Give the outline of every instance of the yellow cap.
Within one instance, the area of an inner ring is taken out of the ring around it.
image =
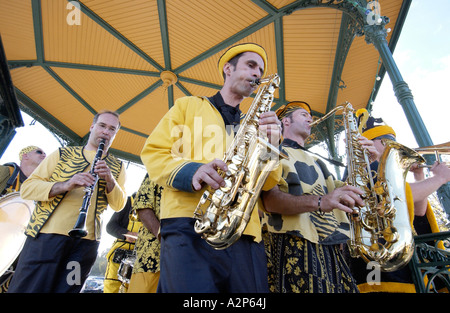
[[[368,129],[362,133],[362,136],[366,137],[367,139],[372,140],[375,138],[386,135],[392,135],[396,138],[396,134],[392,127],[385,125],[381,125],[383,126],[376,126],[372,128]]]
[[[385,124],[382,118],[375,118],[368,113],[367,109],[358,109],[355,114],[358,119],[359,128],[359,132],[365,137],[370,140],[372,140],[381,136],[392,135],[390,136],[396,137],[396,134],[393,128]]]
[[[237,55],[246,52],[253,52],[259,54],[262,58],[264,62],[264,66],[263,77],[265,76],[267,68],[267,55],[265,49],[259,45],[252,43],[247,43],[243,44],[239,44],[231,47],[227,50],[225,52],[220,58],[218,62],[218,68],[220,76],[223,77],[223,69],[224,65]]]
[[[290,114],[294,111],[298,109],[305,109],[310,115],[311,113],[311,109],[308,103],[301,101],[292,101],[278,109],[276,113],[278,117],[280,121],[281,120],[286,116]]]

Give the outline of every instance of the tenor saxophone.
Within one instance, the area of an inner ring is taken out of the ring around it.
[[[219,170],[219,174],[225,180],[225,186],[215,190],[208,186],[202,195],[194,213],[195,223],[194,230],[203,237],[209,245],[216,249],[224,249],[230,246],[240,238],[249,221],[262,188],[269,174],[277,165],[280,152],[277,147],[270,144],[266,135],[259,133],[259,115],[270,110],[275,91],[279,86],[280,80],[278,75],[274,74],[266,78],[253,81],[252,84],[261,86],[251,105],[223,159],[228,168],[226,172]]]
[[[415,151],[394,141],[383,139],[385,149],[380,159],[377,172],[371,171],[368,153],[359,142],[361,125],[358,127],[353,108],[348,101],[345,105],[339,106],[320,119],[313,122],[312,126],[316,125],[338,110],[343,110],[343,119],[345,132],[348,176],[346,184],[358,187],[364,191],[363,199],[366,206],[354,208],[354,213],[348,215],[350,223],[350,238],[348,245],[352,257],[361,257],[366,263],[377,262],[381,270],[387,272],[395,271],[408,263],[414,252],[413,234],[406,200],[405,179],[410,166],[415,163],[422,163],[426,161]]]

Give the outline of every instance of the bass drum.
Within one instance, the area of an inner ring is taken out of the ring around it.
[[[4,274],[17,258],[22,250],[26,237],[24,233],[26,227],[28,223],[35,205],[34,201],[21,199],[19,192],[13,192],[0,198],[0,268],[0,277]]]

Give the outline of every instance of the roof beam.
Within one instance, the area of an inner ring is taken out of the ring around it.
[[[120,114],[122,113],[131,107],[136,103],[141,100],[163,84],[162,80],[158,80],[153,84],[140,93],[132,99],[126,103],[118,109],[116,111]]]
[[[48,111],[43,108],[24,93],[16,87],[15,89],[18,99],[20,103],[21,110],[25,112],[41,123],[47,128],[51,130],[52,133],[61,134],[64,138],[76,143],[80,143],[81,137],[79,136],[68,127],[53,116],[48,113]]]
[[[169,36],[167,18],[166,5],[166,1],[164,0],[157,0],[158,13],[159,17],[160,27],[161,38],[162,44],[165,63],[165,69],[170,71],[172,67],[171,63],[170,50]]]
[[[279,99],[273,109],[274,110],[287,103],[286,96],[286,88],[282,87],[285,85],[285,71],[284,52],[283,29],[283,20],[281,16],[280,18],[274,21],[275,31],[275,37],[279,39],[275,41],[276,47],[277,60],[276,58],[277,65],[277,69],[280,79],[280,88],[278,89],[279,95]]]
[[[122,68],[106,66],[92,65],[76,63],[65,62],[51,61],[47,61],[39,62],[35,60],[14,60],[12,61],[8,61],[8,66],[12,69],[23,67],[42,66],[64,68],[86,70],[98,71],[102,72],[121,73],[126,74],[146,76],[153,77],[160,77],[160,72],[132,69]]]
[[[327,101],[326,113],[330,112],[336,105],[337,97],[340,86],[342,73],[348,53],[356,33],[355,20],[346,14],[342,14],[340,29],[334,62]],[[335,130],[335,119],[334,115],[325,121],[327,131],[326,142],[329,149],[329,152],[333,159],[337,159],[336,147],[334,138]]]
[[[234,43],[248,36],[267,25],[273,22],[277,18],[269,15],[263,18],[232,36],[213,47],[198,55],[184,64],[175,69],[173,73],[178,74],[188,69],[202,61],[212,56],[222,50],[228,47]]]
[[[134,52],[158,70],[163,71],[163,67],[154,60],[119,32],[104,20],[91,10],[84,4],[81,2],[79,2],[81,11],[107,31],[113,36],[120,41]]]
[[[160,25],[160,29],[161,39],[166,70],[172,70],[170,47],[167,16],[166,5],[166,0],[157,0],[158,13]],[[174,102],[173,86],[169,86],[167,89],[168,101],[168,107],[170,108],[173,106]]]
[[[337,96],[341,81],[341,77],[347,56],[355,36],[355,24],[354,20],[350,18],[347,14],[342,14],[340,29],[337,43],[333,69],[330,84],[327,104],[326,113],[332,110],[336,106]]]
[[[64,88],[78,101],[87,109],[94,115],[98,112],[92,107],[77,93],[60,77],[53,70],[46,66],[43,66],[43,69],[47,71],[55,80],[56,81]]]
[[[35,37],[35,42],[37,61],[38,63],[42,63],[45,59],[44,55],[43,40],[42,20],[41,9],[41,1],[39,0],[32,0],[32,7],[33,25]]]

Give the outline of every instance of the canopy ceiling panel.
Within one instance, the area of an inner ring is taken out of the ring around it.
[[[158,65],[164,65],[164,59],[163,42],[161,39],[161,32],[158,11],[158,6],[156,1],[108,1],[88,0],[82,2],[96,15],[108,24],[113,26],[116,31],[121,34],[148,56],[150,56]]]
[[[211,96],[220,90],[223,80],[217,69],[218,58],[228,47],[237,43],[252,42],[258,43],[266,49],[269,61],[267,73],[279,73],[282,83],[275,95],[273,109],[296,99],[310,102],[315,116],[322,116],[338,104],[348,100],[356,108],[367,107],[378,85],[376,78],[382,72],[377,50],[365,42],[360,13],[366,6],[365,0],[313,0],[126,0],[83,0],[79,1],[55,0],[0,0],[0,32],[14,85],[22,110],[30,114],[70,144],[81,144],[86,138],[94,114],[104,109],[117,110],[121,115],[122,126],[111,149],[120,157],[140,162],[139,154],[146,139],[159,121],[179,97],[194,95]],[[408,0],[380,0],[381,14],[390,18],[388,41],[398,38],[408,6],[401,5]],[[245,113],[253,99],[242,101],[241,108]]]
[[[175,1],[166,1],[169,41],[171,52],[172,67],[177,68],[196,57],[208,49],[222,42],[266,16],[266,12],[250,1],[221,1],[199,0],[194,2],[190,0],[179,0]]]
[[[116,136],[114,142],[114,147],[119,151],[126,151],[132,154],[139,155],[145,142],[146,138],[144,138],[140,135],[139,134],[129,133],[121,131],[119,131],[119,132]]]
[[[290,15],[285,17],[283,21],[284,29],[284,46],[286,98],[290,101],[298,100],[305,101],[310,104],[313,110],[319,112],[325,112],[336,50],[342,12],[334,9],[314,8],[310,9],[297,11]]]
[[[7,55],[8,59],[17,60],[32,60],[36,59],[35,32],[34,33],[32,14],[31,1],[6,1],[2,0],[0,3],[0,13],[1,17],[0,22],[0,29],[6,55]],[[4,30],[14,27],[9,32]],[[10,13],[14,11],[14,15]]]
[[[40,67],[33,67],[31,68],[18,68],[12,72],[12,78],[16,88],[22,93],[26,95],[33,103],[39,104],[43,110],[50,112],[54,118],[61,121],[65,121],[65,125],[82,138],[86,134],[92,121],[92,114],[84,106],[80,106],[79,101],[75,98],[60,84],[44,69]]]
[[[125,125],[131,125],[134,130],[144,134],[148,134],[160,120],[168,110],[167,93],[167,89],[159,88],[142,99],[141,99],[128,109],[121,113],[121,122]],[[175,94],[177,98],[184,96],[184,95],[177,87]],[[147,112],[150,114],[139,114],[142,112]],[[150,107],[152,111],[148,111]],[[146,135],[144,139],[146,139]]]
[[[159,79],[156,77],[141,76],[119,73],[104,72],[66,68],[55,68],[51,69],[80,96],[87,103],[97,112],[103,110],[107,109],[116,111],[136,95],[144,91],[150,85],[154,84]]]
[[[275,33],[273,24],[270,24],[262,28],[239,40],[233,42],[231,45],[250,42],[254,42],[257,43],[265,48],[268,58],[269,65],[268,63],[267,73],[277,73],[277,61],[276,63],[277,55],[275,41]],[[197,80],[208,79],[207,81],[217,85],[218,89],[223,83],[223,78],[219,73],[217,64],[220,57],[228,48],[230,46],[226,45],[225,48],[219,51],[210,57],[199,63],[183,71],[183,77],[193,78]]]
[[[106,30],[93,20],[84,15],[81,17],[82,25],[72,25],[67,22],[67,15],[69,11],[66,9],[67,1],[42,0],[41,4],[42,20],[42,28],[43,48],[45,60],[51,61],[83,64],[145,70],[156,70],[142,58],[132,51],[121,41],[113,36]]]

